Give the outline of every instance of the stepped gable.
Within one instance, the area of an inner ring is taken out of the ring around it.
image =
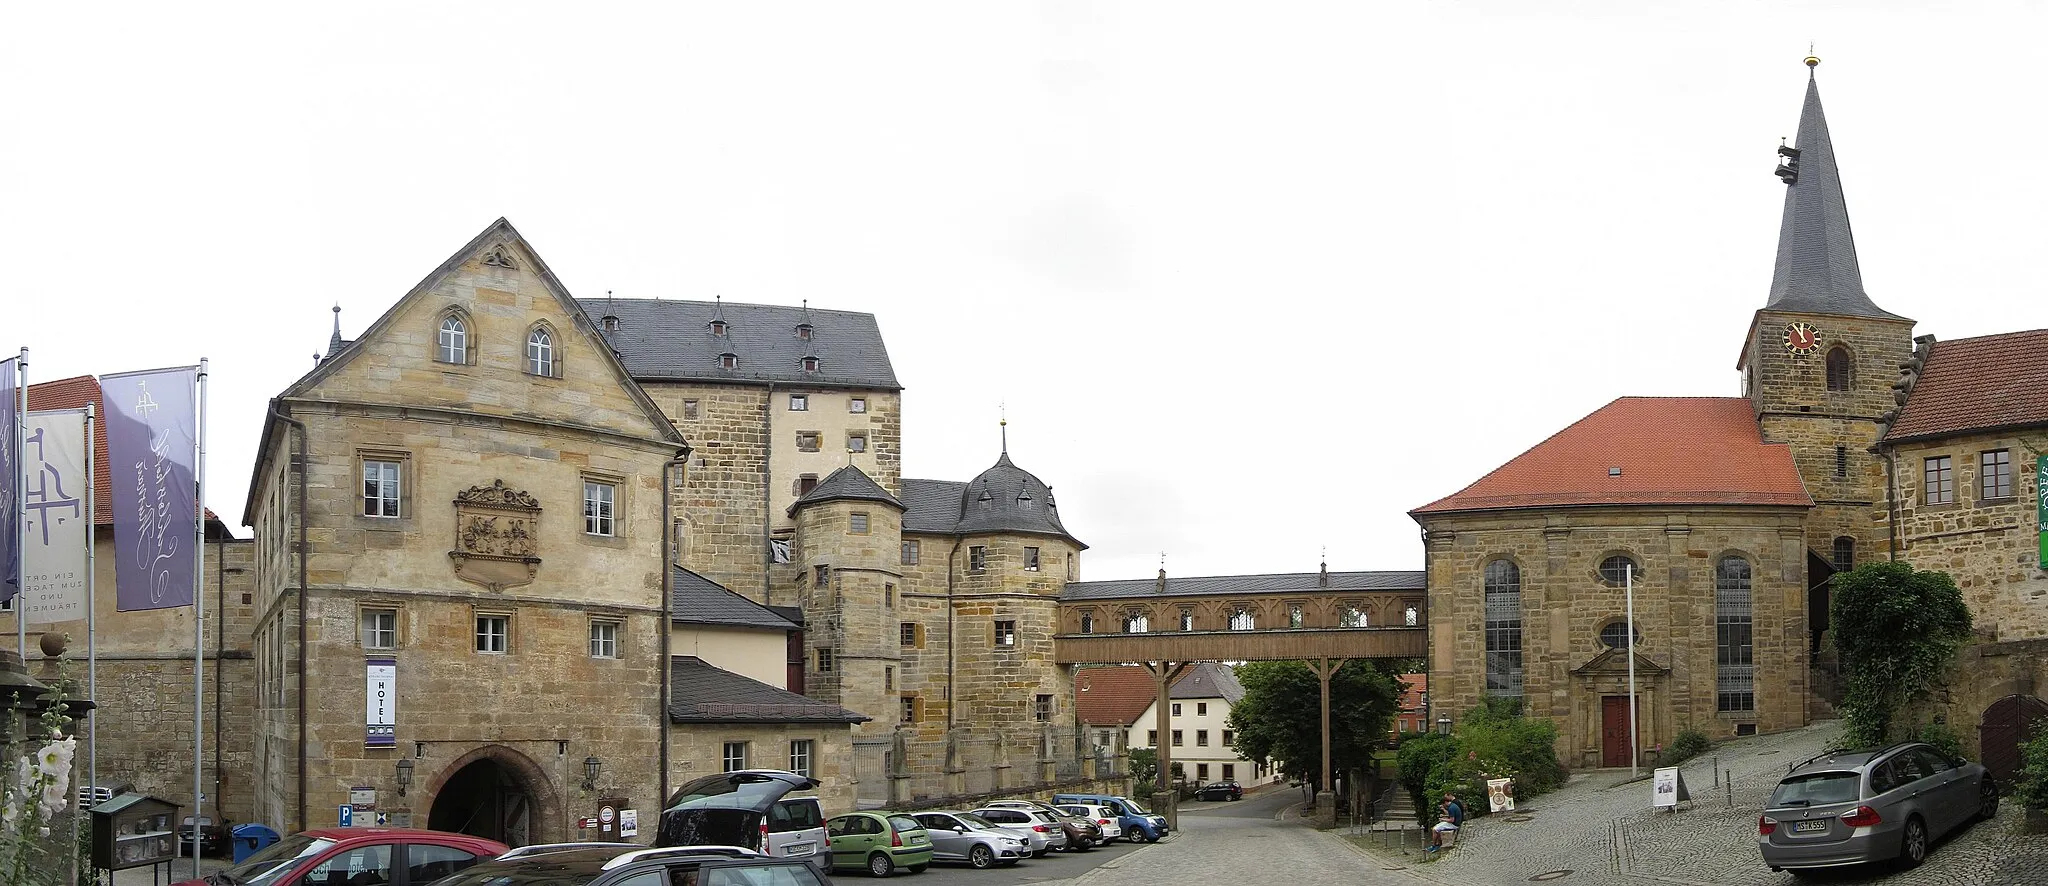
[[[1933,342],[1928,349],[1928,357],[1899,416],[1883,439],[1888,443],[1998,429],[2048,425],[2048,329],[2026,331]]]
[[[1456,493],[1410,511],[1410,516],[1484,510],[1605,505],[1706,505],[1813,506],[1787,445],[1764,443],[1748,399],[1622,397],[1597,410]]]

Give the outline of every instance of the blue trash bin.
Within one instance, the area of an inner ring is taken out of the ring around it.
[[[277,831],[256,822],[237,826],[232,829],[233,849],[233,862],[239,864],[265,848],[277,842],[280,836]]]

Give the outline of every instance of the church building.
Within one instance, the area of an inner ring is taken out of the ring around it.
[[[1826,642],[1829,578],[1868,557],[1893,557],[1955,574],[1991,643],[1970,652],[2000,660],[2004,694],[2028,695],[2039,667],[2027,653],[2048,639],[2042,594],[2048,591],[2048,550],[2034,558],[2036,484],[2027,467],[2048,447],[2048,331],[1941,342],[1914,334],[1914,321],[1882,309],[1864,289],[1837,165],[1818,91],[1810,74],[1794,146],[1780,147],[1776,174],[1787,188],[1771,286],[1739,349],[1741,397],[1621,397],[1464,488],[1409,512],[1424,530],[1429,590],[1432,700],[1439,711],[1466,711],[1488,697],[1520,698],[1525,710],[1559,725],[1561,758],[1574,767],[1631,765],[1628,594],[1633,589],[1636,742],[1646,750],[1692,728],[1716,738],[1796,728],[1830,713],[1836,673]],[[1959,707],[1946,716],[1974,744],[1977,712]]]

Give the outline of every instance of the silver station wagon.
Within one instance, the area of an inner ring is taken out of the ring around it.
[[[1795,767],[1780,781],[1758,822],[1758,844],[1763,860],[1773,871],[1824,868],[1896,859],[1907,868],[1924,860],[1931,843],[1962,824],[1996,815],[1999,797],[1995,784],[1981,764],[1949,758],[1930,745],[1912,742],[1872,751],[1836,753],[1815,758]]]

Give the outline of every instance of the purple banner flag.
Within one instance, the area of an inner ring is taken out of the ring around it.
[[[21,417],[18,399],[20,395],[17,368],[18,357],[0,361],[0,394],[4,394],[5,403],[0,405],[0,427],[4,427],[4,442],[0,442],[0,476],[8,479],[0,486],[0,601],[12,600],[20,590],[20,552],[18,548],[21,537],[20,523],[22,515],[18,495],[20,483],[20,462],[16,450]]]
[[[161,609],[193,605],[199,521],[195,473],[197,417],[196,396],[197,366],[104,376],[100,380],[106,412],[105,423],[116,547],[117,611]]]

